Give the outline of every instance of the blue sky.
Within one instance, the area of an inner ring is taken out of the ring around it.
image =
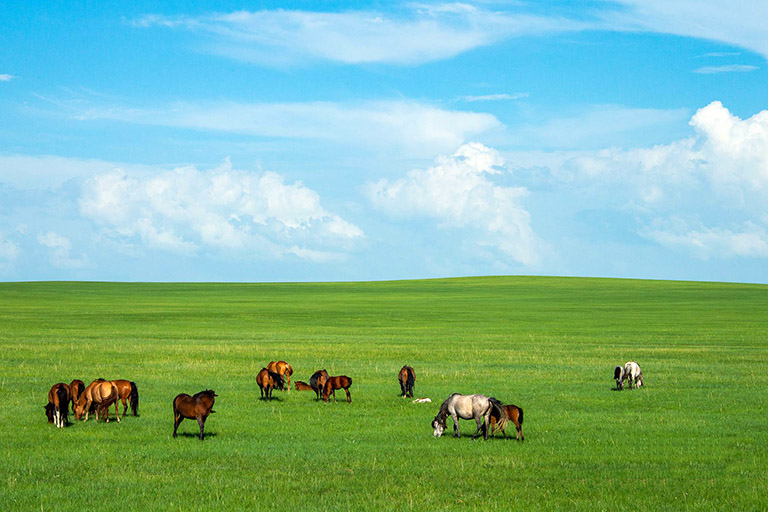
[[[57,3],[41,7],[20,1],[0,8],[0,280],[239,281],[371,280],[475,275],[520,274],[768,282],[768,31],[764,27],[768,7],[752,1],[592,1],[435,3],[431,2],[149,2]]]

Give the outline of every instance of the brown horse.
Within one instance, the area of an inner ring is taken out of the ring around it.
[[[282,377],[277,373],[267,370],[267,368],[262,368],[256,379],[261,391],[261,400],[267,400],[272,399],[272,392],[274,388],[280,389],[280,390],[284,389],[284,385]]]
[[[70,397],[70,393],[69,386],[64,383],[55,383],[50,389],[48,393],[48,403],[45,407],[48,423],[55,423],[57,428],[64,428],[68,423],[68,413]]]
[[[76,403],[85,388],[85,385],[83,381],[78,379],[73,379],[69,385],[70,393],[70,397],[72,412],[74,412]]]
[[[492,437],[496,431],[501,430],[505,439],[507,437],[505,429],[509,420],[511,420],[515,425],[517,431],[516,436],[516,440],[524,440],[524,436],[522,431],[523,415],[523,409],[515,405],[510,404],[501,406],[501,414],[496,408],[492,409],[490,418],[491,432]]]
[[[401,388],[401,397],[408,397],[413,398],[413,393],[415,378],[415,374],[414,369],[410,366],[404,365],[399,373],[398,378]]]
[[[308,384],[302,381],[295,381],[294,384],[294,389],[298,391],[314,390],[313,389],[309,384]]]
[[[279,375],[286,381],[287,385],[287,390],[290,391],[290,378],[293,372],[292,368],[287,362],[283,361],[271,361],[266,368],[271,372],[277,373]]]
[[[312,390],[316,391],[316,400],[319,400],[323,391],[329,376],[326,370],[322,368],[322,370],[317,371],[312,375],[310,379],[309,384]]]
[[[97,379],[90,383],[85,389],[77,401],[75,408],[75,418],[79,420],[85,413],[85,421],[87,421],[92,407],[95,406],[96,410],[96,422],[102,414],[109,423],[109,414],[108,409],[110,405],[115,404],[115,412],[118,423],[120,422],[117,403],[119,399],[119,394],[116,385],[112,382],[101,379]]]
[[[332,393],[336,403],[335,390],[340,389],[344,389],[347,396],[347,402],[351,402],[351,397],[349,389],[352,384],[352,378],[342,375],[340,376],[335,376],[329,377],[325,384],[323,392],[323,400],[328,403],[329,397]]]
[[[130,404],[133,416],[138,416],[139,395],[135,382],[121,379],[111,381],[117,386],[119,398],[124,407],[123,413],[125,417],[128,406],[128,402]]]
[[[197,420],[200,430],[199,439],[204,441],[204,425],[207,418],[210,413],[214,413],[213,406],[218,395],[212,390],[204,390],[192,396],[182,393],[176,396],[173,401],[174,423],[173,438],[177,437],[177,428],[184,418]]]

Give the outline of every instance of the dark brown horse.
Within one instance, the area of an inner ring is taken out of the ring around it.
[[[57,428],[64,428],[68,423],[68,414],[70,395],[69,386],[64,383],[55,383],[50,389],[48,393],[48,404],[45,406],[46,414],[49,423],[55,423]]]
[[[413,398],[413,393],[415,378],[415,374],[414,369],[410,366],[404,365],[399,373],[398,378],[401,388],[401,397],[408,397]]]
[[[284,389],[284,383],[282,377],[277,373],[270,371],[265,368],[262,368],[256,379],[261,391],[261,400],[267,400],[272,399],[272,392],[274,388],[282,390]]]
[[[322,370],[317,371],[312,375],[310,379],[309,384],[312,390],[316,391],[316,400],[319,400],[324,389],[326,381],[327,381],[329,376],[326,370],[322,368]]]
[[[173,401],[174,423],[173,438],[177,437],[177,428],[184,418],[197,420],[200,430],[199,439],[204,441],[204,424],[209,414],[214,413],[213,407],[215,399],[218,395],[212,390],[204,390],[192,396],[182,393],[176,396]]]
[[[85,385],[83,381],[78,379],[73,379],[69,385],[70,393],[70,398],[71,402],[72,412],[74,412],[76,403],[85,388]]]
[[[522,431],[523,415],[523,409],[515,405],[510,404],[501,406],[501,412],[497,409],[492,409],[490,419],[491,430],[490,435],[493,436],[496,431],[501,430],[505,439],[507,436],[505,430],[507,423],[511,420],[515,425],[517,431],[516,436],[516,440],[524,440],[524,436]]]
[[[114,404],[117,421],[120,422],[117,403],[119,399],[119,394],[116,385],[112,382],[101,379],[97,379],[88,385],[80,396],[75,407],[75,418],[79,420],[85,413],[85,421],[87,421],[92,407],[96,406],[96,421],[98,421],[100,416],[104,417],[106,422],[109,422],[109,414],[108,409],[110,405]]]
[[[124,407],[123,413],[125,417],[128,406],[128,402],[130,404],[133,416],[138,416],[139,395],[135,382],[121,379],[111,381],[117,386],[119,398]]]
[[[288,391],[290,391],[290,378],[293,372],[292,368],[287,362],[283,361],[271,361],[266,368],[271,372],[277,373],[279,375],[286,381],[286,386]]]
[[[333,393],[334,402],[336,402],[335,390],[340,389],[344,389],[347,396],[347,402],[351,402],[351,395],[349,389],[352,384],[352,378],[342,375],[340,376],[335,376],[329,377],[325,384],[323,391],[323,400],[328,403],[329,397]]]

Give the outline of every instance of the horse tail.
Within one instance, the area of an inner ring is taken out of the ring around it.
[[[490,409],[491,409],[489,418],[496,418],[497,421],[495,430],[505,430],[508,421],[508,417],[502,403],[494,397],[489,397]],[[491,431],[491,436],[493,433]]]
[[[412,368],[407,368],[407,386],[411,388],[411,390],[413,386],[415,381],[415,376],[414,372]]]
[[[130,380],[130,384],[131,390],[129,395],[129,399],[131,406],[133,416],[138,416],[139,399],[139,395],[136,383]]]
[[[515,406],[518,411],[518,421],[521,426],[523,423],[523,410],[521,407],[517,406]]]

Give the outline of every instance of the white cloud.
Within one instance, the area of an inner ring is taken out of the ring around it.
[[[381,12],[367,11],[324,12],[277,10],[252,12],[242,11],[210,16],[173,18],[154,15],[139,20],[135,25],[142,27],[160,26],[171,29],[185,29],[210,37],[207,50],[243,61],[282,65],[309,59],[320,59],[350,64],[373,63],[417,64],[452,57],[466,51],[512,37],[574,30],[585,27],[585,23],[564,19],[484,10],[467,4],[416,5],[402,16],[389,16]]]
[[[139,241],[147,247],[181,253],[190,253],[204,249],[223,250],[279,258],[291,255],[311,260],[343,258],[343,251],[352,249],[355,242],[365,236],[359,227],[322,208],[318,194],[300,183],[286,184],[282,175],[271,172],[256,174],[232,169],[228,160],[216,169],[201,171],[193,167],[185,167],[141,177],[132,177],[121,171],[97,175],[86,182],[80,202],[81,214],[92,220],[110,236],[129,242]]]
[[[733,115],[719,102],[714,102],[696,111],[690,122],[695,132],[695,136],[668,144],[645,148],[522,154],[508,155],[516,164],[514,172],[524,175],[545,168],[551,186],[558,187],[565,184],[574,196],[588,197],[595,202],[594,207],[622,209],[633,212],[641,226],[638,230],[641,235],[665,246],[689,251],[696,256],[704,258],[753,256],[766,257],[766,205],[768,201],[768,111],[762,111],[744,120]]]
[[[768,58],[768,33],[765,29],[765,19],[768,19],[768,3],[751,0],[678,0],[674,1],[662,0],[614,0],[628,7],[626,11],[606,13],[607,28],[618,30],[634,30],[660,32],[718,41],[748,49]]]
[[[46,233],[38,235],[37,239],[39,244],[50,249],[51,253],[50,259],[53,265],[60,268],[81,268],[88,265],[88,259],[86,255],[82,255],[79,259],[71,257],[71,241],[66,237],[53,232],[46,232]]]
[[[468,138],[503,126],[497,119],[491,114],[446,110],[419,103],[403,101],[380,101],[351,106],[326,102],[292,103],[263,103],[249,104],[229,102],[206,104],[181,103],[159,108],[138,109],[115,106],[80,109],[73,114],[80,120],[110,119],[133,123],[231,132],[258,136],[324,140],[350,146],[362,146],[391,149],[397,147],[412,152],[433,154],[446,148],[455,148]]]
[[[504,162],[496,151],[476,142],[462,145],[452,156],[438,158],[434,166],[424,170],[413,170],[404,177],[393,181],[385,180],[367,184],[366,191],[369,198],[374,205],[396,216],[405,217],[425,217],[437,220],[444,228],[469,228],[475,232],[475,243],[481,246],[491,246],[517,262],[532,266],[539,261],[539,242],[530,225],[530,214],[520,205],[527,194],[525,188],[505,187],[496,184],[488,177],[503,173]]]
[[[9,74],[0,74],[0,82],[7,82],[12,80],[19,77],[17,77]]]
[[[738,72],[750,72],[759,69],[757,66],[749,65],[740,65],[734,64],[732,65],[710,66],[704,66],[696,69],[692,72],[699,74],[716,74]]]
[[[9,266],[16,259],[20,252],[18,245],[12,241],[4,237],[0,231],[0,270],[3,270]]]
[[[530,95],[527,93],[516,93],[512,94],[504,93],[499,93],[495,94],[481,95],[474,96],[470,95],[468,96],[463,96],[458,99],[468,102],[489,101],[507,101],[526,98]]]

